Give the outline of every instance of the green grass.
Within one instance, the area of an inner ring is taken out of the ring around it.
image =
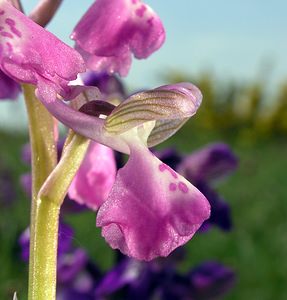
[[[217,188],[223,196],[231,205],[234,224],[234,230],[227,234],[215,229],[195,237],[188,243],[188,257],[182,267],[185,271],[204,260],[216,260],[228,265],[235,269],[238,277],[237,283],[233,291],[224,299],[233,300],[244,300],[248,299],[259,300],[287,299],[287,287],[286,283],[287,263],[285,256],[287,252],[287,236],[285,232],[287,223],[287,185],[286,181],[287,167],[287,160],[286,156],[287,142],[272,141],[251,145],[233,142],[232,147],[240,159],[240,165],[238,171],[226,181],[220,183]],[[19,260],[16,244],[19,233],[28,225],[29,213],[29,202],[17,186],[16,190],[18,198],[13,207],[1,210],[0,229],[0,251],[1,257],[0,280],[0,299],[10,299],[14,290],[18,291],[20,300],[25,299],[27,271],[27,266]],[[99,230],[95,228],[95,213],[90,212],[76,215],[71,215],[66,219],[76,227],[75,245],[87,248],[90,255],[102,268],[107,268],[112,265],[113,251],[108,247],[100,236]],[[25,169],[19,158],[19,148],[26,138],[0,134],[1,141],[0,160],[11,169],[16,184],[18,177]],[[185,130],[168,141],[164,146],[172,145],[187,153],[209,142],[213,142],[221,138],[213,133],[197,134]]]

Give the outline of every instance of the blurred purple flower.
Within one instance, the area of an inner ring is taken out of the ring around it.
[[[218,297],[222,296],[234,286],[235,280],[235,274],[233,270],[214,261],[205,262],[198,266],[189,273],[189,277],[193,291],[194,299],[218,299]]]
[[[97,286],[96,291],[96,296],[103,297],[112,294],[117,291],[128,285],[133,283],[137,281],[146,265],[139,261],[132,259],[125,258],[120,261],[117,265],[104,276]]]
[[[101,274],[97,267],[91,263],[89,258],[85,250],[81,248],[77,248],[69,251],[59,256],[58,255],[57,277],[57,300],[77,300],[75,299],[84,300],[95,300],[94,296],[95,286]]]
[[[58,282],[61,284],[69,282],[85,267],[88,261],[88,257],[86,252],[82,249],[78,248],[80,249],[76,249],[69,253],[64,252],[60,254],[61,256],[58,262]]]
[[[23,147],[22,145],[21,154],[21,158],[24,163],[28,165],[31,165],[31,147],[30,143],[26,143]]]
[[[185,176],[191,180],[198,182],[206,182],[210,183],[218,180],[225,177],[231,173],[236,169],[238,164],[238,160],[228,145],[223,143],[214,143],[206,146],[196,151],[184,158],[182,162],[179,164],[178,169]]]
[[[60,222],[59,228],[58,245],[57,283],[57,300],[86,299],[94,300],[93,296],[95,284],[100,276],[101,274],[96,267],[91,264],[87,254],[82,248],[72,248],[72,242],[74,233],[72,227]],[[21,248],[21,259],[28,263],[29,255],[29,250],[30,238],[29,229],[27,229],[20,235],[19,244]]]
[[[22,188],[28,197],[31,198],[32,192],[32,176],[30,172],[26,173],[25,173],[20,176],[20,184]]]
[[[14,187],[13,179],[11,174],[8,170],[0,168],[0,208],[4,207],[9,207],[13,203],[16,198],[15,185]]]
[[[114,96],[118,96],[118,97],[122,98],[126,96],[126,92],[124,87],[122,83],[115,75],[111,75],[107,73],[102,72],[98,73],[100,72],[88,71],[90,72],[83,73],[81,76],[85,85],[88,86],[96,86],[100,91],[103,96],[109,96],[107,97],[111,98]]]
[[[28,262],[29,260],[29,254],[30,236],[30,231],[28,227],[24,232],[23,231],[19,238],[19,242],[21,253],[21,258],[23,261]]]
[[[201,192],[207,197],[211,206],[211,214],[209,219],[205,221],[200,229],[201,231],[205,231],[209,229],[211,225],[215,225],[217,226],[221,229],[225,231],[227,231],[231,230],[232,226],[232,222],[230,208],[229,204],[226,203],[219,194],[212,189],[207,183],[203,182],[199,182],[195,184]]]
[[[58,256],[61,256],[62,254],[67,252],[71,247],[74,232],[72,228],[69,226],[65,224],[60,222],[59,226],[58,241]],[[21,248],[21,257],[23,261],[28,262],[29,258],[30,233],[29,227],[20,235],[19,240],[19,244]]]
[[[91,262],[85,250],[78,248],[74,248],[71,244],[73,236],[73,232],[69,226],[62,224],[60,226],[57,274],[57,300],[69,300],[73,299],[100,300],[108,299],[131,300],[151,300],[153,299],[164,300],[190,299],[195,300],[211,300],[220,298],[232,288],[235,282],[235,274],[233,270],[217,262],[211,261],[205,262],[185,273],[178,273],[177,268],[177,264],[185,259],[185,251],[184,247],[180,247],[167,258],[160,258],[156,259],[151,262],[144,262],[129,258],[119,253],[119,259],[115,266],[104,274]],[[28,260],[29,232],[27,230],[22,234],[20,244],[22,248],[21,256],[26,261]]]
[[[121,299],[130,300],[134,299],[145,300],[153,299],[166,300],[188,299],[199,300],[208,300],[215,299],[222,296],[231,289],[235,282],[235,273],[230,268],[226,267],[219,263],[215,262],[205,262],[195,268],[184,274],[180,274],[176,269],[176,265],[169,258],[165,259],[158,259],[148,263],[128,258],[124,258],[122,261],[106,274],[96,287],[96,296],[100,299],[110,299],[111,296],[115,296],[115,299]]]

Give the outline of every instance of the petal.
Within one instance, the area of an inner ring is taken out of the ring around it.
[[[30,261],[29,260],[29,254],[30,236],[30,232],[29,228],[26,228],[25,231],[22,232],[19,238],[19,239],[18,243],[21,249],[20,248],[21,254],[21,259],[26,262]]]
[[[0,209],[7,208],[10,206],[12,206],[17,198],[13,173],[12,173],[10,169],[5,169],[7,168],[3,167],[1,160],[0,163]]]
[[[32,195],[32,176],[30,172],[28,172],[23,174],[22,174],[20,178],[20,182],[21,186],[26,194],[30,199]]]
[[[131,62],[131,54],[133,53],[136,58],[146,58],[159,48],[163,43],[165,39],[165,34],[163,26],[159,18],[149,6],[138,0],[112,0],[108,1],[102,0],[97,0],[94,3],[82,18],[75,28],[71,36],[76,42],[76,47],[82,49],[83,55],[87,60],[88,67],[97,71],[117,72],[123,76],[127,75]]]
[[[221,229],[225,231],[228,231],[232,229],[232,221],[231,217],[230,206],[221,198],[219,194],[209,187],[205,182],[202,182],[198,183],[197,181],[196,186],[205,196],[208,200],[211,206],[211,214],[209,219],[203,223],[203,226],[199,229],[202,231],[207,231],[210,227],[210,225],[215,225],[219,227]]]
[[[177,169],[179,173],[186,177],[190,180],[203,181],[211,181],[222,178],[230,173],[235,170],[238,164],[238,159],[227,144],[221,143],[215,143],[207,146],[193,153],[184,159]]]
[[[137,147],[131,145],[131,151],[129,160],[125,167],[119,170],[115,183],[108,198],[100,208],[97,217],[97,226],[102,227],[102,234],[113,249],[120,249],[123,253],[138,259],[148,261],[158,256],[167,256],[172,250],[185,243],[190,239],[201,225],[203,221],[209,217],[210,211],[210,207],[208,202],[204,196],[192,185],[180,175],[159,160],[146,148],[138,144]]]
[[[97,210],[102,203],[106,200],[109,193],[115,180],[116,172],[116,165],[113,151],[109,148],[98,143],[92,142],[89,147],[86,155],[75,177],[70,186],[68,193],[69,197],[79,203],[87,205],[91,209]]]
[[[71,247],[72,242],[74,233],[73,229],[68,225],[63,223],[59,223],[58,242],[58,258],[64,255]],[[30,231],[28,227],[20,236],[19,239],[19,245],[21,248],[21,257],[23,261],[27,261],[28,263],[29,255],[30,235]]]
[[[57,274],[59,283],[68,283],[72,281],[79,273],[81,271],[84,269],[88,261],[88,257],[87,254],[84,249],[80,248],[76,249],[72,252],[64,254],[58,259]]]
[[[76,79],[78,73],[86,71],[82,57],[73,49],[65,44],[40,26],[35,23],[16,9],[6,1],[1,1],[0,6],[0,33],[1,37],[0,44],[0,66],[3,71],[12,78],[19,82],[26,83],[31,83],[37,85],[39,95],[49,101],[53,101],[57,93],[64,97],[69,97],[71,92],[72,88],[68,86],[69,81]]]
[[[87,72],[83,74],[82,75],[83,81],[86,86],[96,86],[101,92],[103,94],[108,98],[108,100],[112,98],[117,97],[121,100],[126,94],[125,89],[121,81],[114,75],[110,75],[107,73]]]
[[[21,90],[19,85],[16,81],[9,77],[4,73],[0,70],[0,99],[16,99],[19,94]]]
[[[96,288],[95,295],[99,298],[109,295],[128,285],[133,283],[138,280],[141,276],[142,271],[144,271],[144,265],[140,262],[129,258],[125,258],[111,270],[106,274],[98,284]]]
[[[23,162],[28,165],[31,165],[31,147],[30,143],[26,143],[23,147],[22,145],[21,154],[21,158],[22,162]]]
[[[190,289],[192,290],[194,298],[197,299],[214,299],[220,298],[228,291],[234,286],[235,280],[235,274],[233,270],[217,262],[211,261],[206,262],[198,266],[189,274],[191,285]]]
[[[81,55],[83,57],[88,68],[97,72],[106,72],[112,74],[117,73],[121,76],[127,76],[129,70],[132,62],[132,58],[130,53],[128,51],[124,54],[117,56],[101,56],[93,55],[85,51],[78,46],[74,47]]]
[[[195,114],[202,100],[202,95],[198,88],[189,83],[179,83],[173,85],[160,87],[156,89],[149,91],[137,93],[133,95],[124,101],[112,111],[112,113],[106,118],[105,129],[112,134],[119,134],[125,132],[146,122],[156,120],[155,126],[149,136],[148,141],[148,146],[153,146],[161,142],[169,137],[177,131],[188,119],[190,117]]]

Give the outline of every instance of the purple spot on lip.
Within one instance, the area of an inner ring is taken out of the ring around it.
[[[5,11],[4,10],[0,10],[0,15],[4,15]]]
[[[2,32],[0,32],[0,35],[5,37],[12,38],[13,38],[13,35],[11,33],[4,31]]]
[[[182,182],[179,182],[178,185],[179,190],[183,192],[183,193],[187,193],[188,192],[188,188],[186,184]]]
[[[147,22],[151,27],[153,24],[153,19],[155,18],[152,17],[148,19]]]
[[[13,52],[13,48],[11,43],[7,42],[6,41],[6,45],[8,48],[8,52],[11,52],[9,53]]]
[[[5,23],[11,26],[15,26],[15,24],[16,24],[14,20],[10,18],[6,18],[5,21]]]
[[[177,179],[178,177],[176,172],[168,166],[165,164],[163,163],[159,165],[159,169],[162,173],[163,172],[166,170],[171,174],[173,178]]]
[[[16,24],[14,20],[10,18],[7,18],[6,17],[5,22],[10,28],[10,29],[12,32],[13,33],[17,36],[20,37],[22,36],[21,32],[15,27]]]
[[[138,17],[143,17],[144,13],[145,13],[146,7],[147,6],[143,5],[141,7],[136,10],[136,13]]]
[[[20,31],[15,27],[11,27],[11,31],[16,35],[19,37],[23,36],[22,35]]]
[[[171,191],[175,191],[177,189],[177,185],[174,183],[170,183],[169,186],[169,190]]]

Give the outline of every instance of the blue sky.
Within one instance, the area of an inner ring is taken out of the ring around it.
[[[267,66],[272,66],[270,77],[272,86],[287,78],[287,19],[286,15],[287,9],[287,1],[281,0],[248,0],[202,0],[198,1],[188,0],[179,0],[175,1],[165,0],[145,0],[160,16],[166,28],[167,38],[166,42],[160,50],[147,60],[134,61],[129,75],[125,80],[128,86],[134,89],[139,89],[145,87],[149,88],[164,83],[161,75],[172,71],[181,69],[188,73],[195,75],[209,69],[219,80],[236,80],[245,82],[264,75]],[[70,0],[64,0],[59,12],[48,28],[60,38],[71,45],[74,43],[69,40],[69,35],[77,21],[93,1],[89,0],[74,1]],[[38,2],[34,0],[24,0],[24,6],[27,12]],[[7,107],[16,106],[11,104],[4,105],[1,103],[2,116]]]
[[[262,63],[272,64],[274,69],[272,75],[278,79],[287,77],[287,19],[286,15],[287,9],[287,1],[281,0],[235,0],[231,1],[223,0],[179,0],[175,1],[165,0],[150,0],[145,2],[151,6],[160,16],[166,28],[167,38],[163,47],[149,59],[141,61],[135,61],[129,75],[126,79],[129,85],[140,88],[144,85],[152,86],[158,82],[161,73],[173,69],[182,69],[189,73],[197,73],[203,70],[211,69],[219,78],[246,80],[253,78],[260,72]],[[68,37],[77,21],[93,1],[89,0],[76,1],[64,0],[60,11],[48,28],[63,40],[73,46]],[[32,0],[23,1],[29,11],[37,1]]]

